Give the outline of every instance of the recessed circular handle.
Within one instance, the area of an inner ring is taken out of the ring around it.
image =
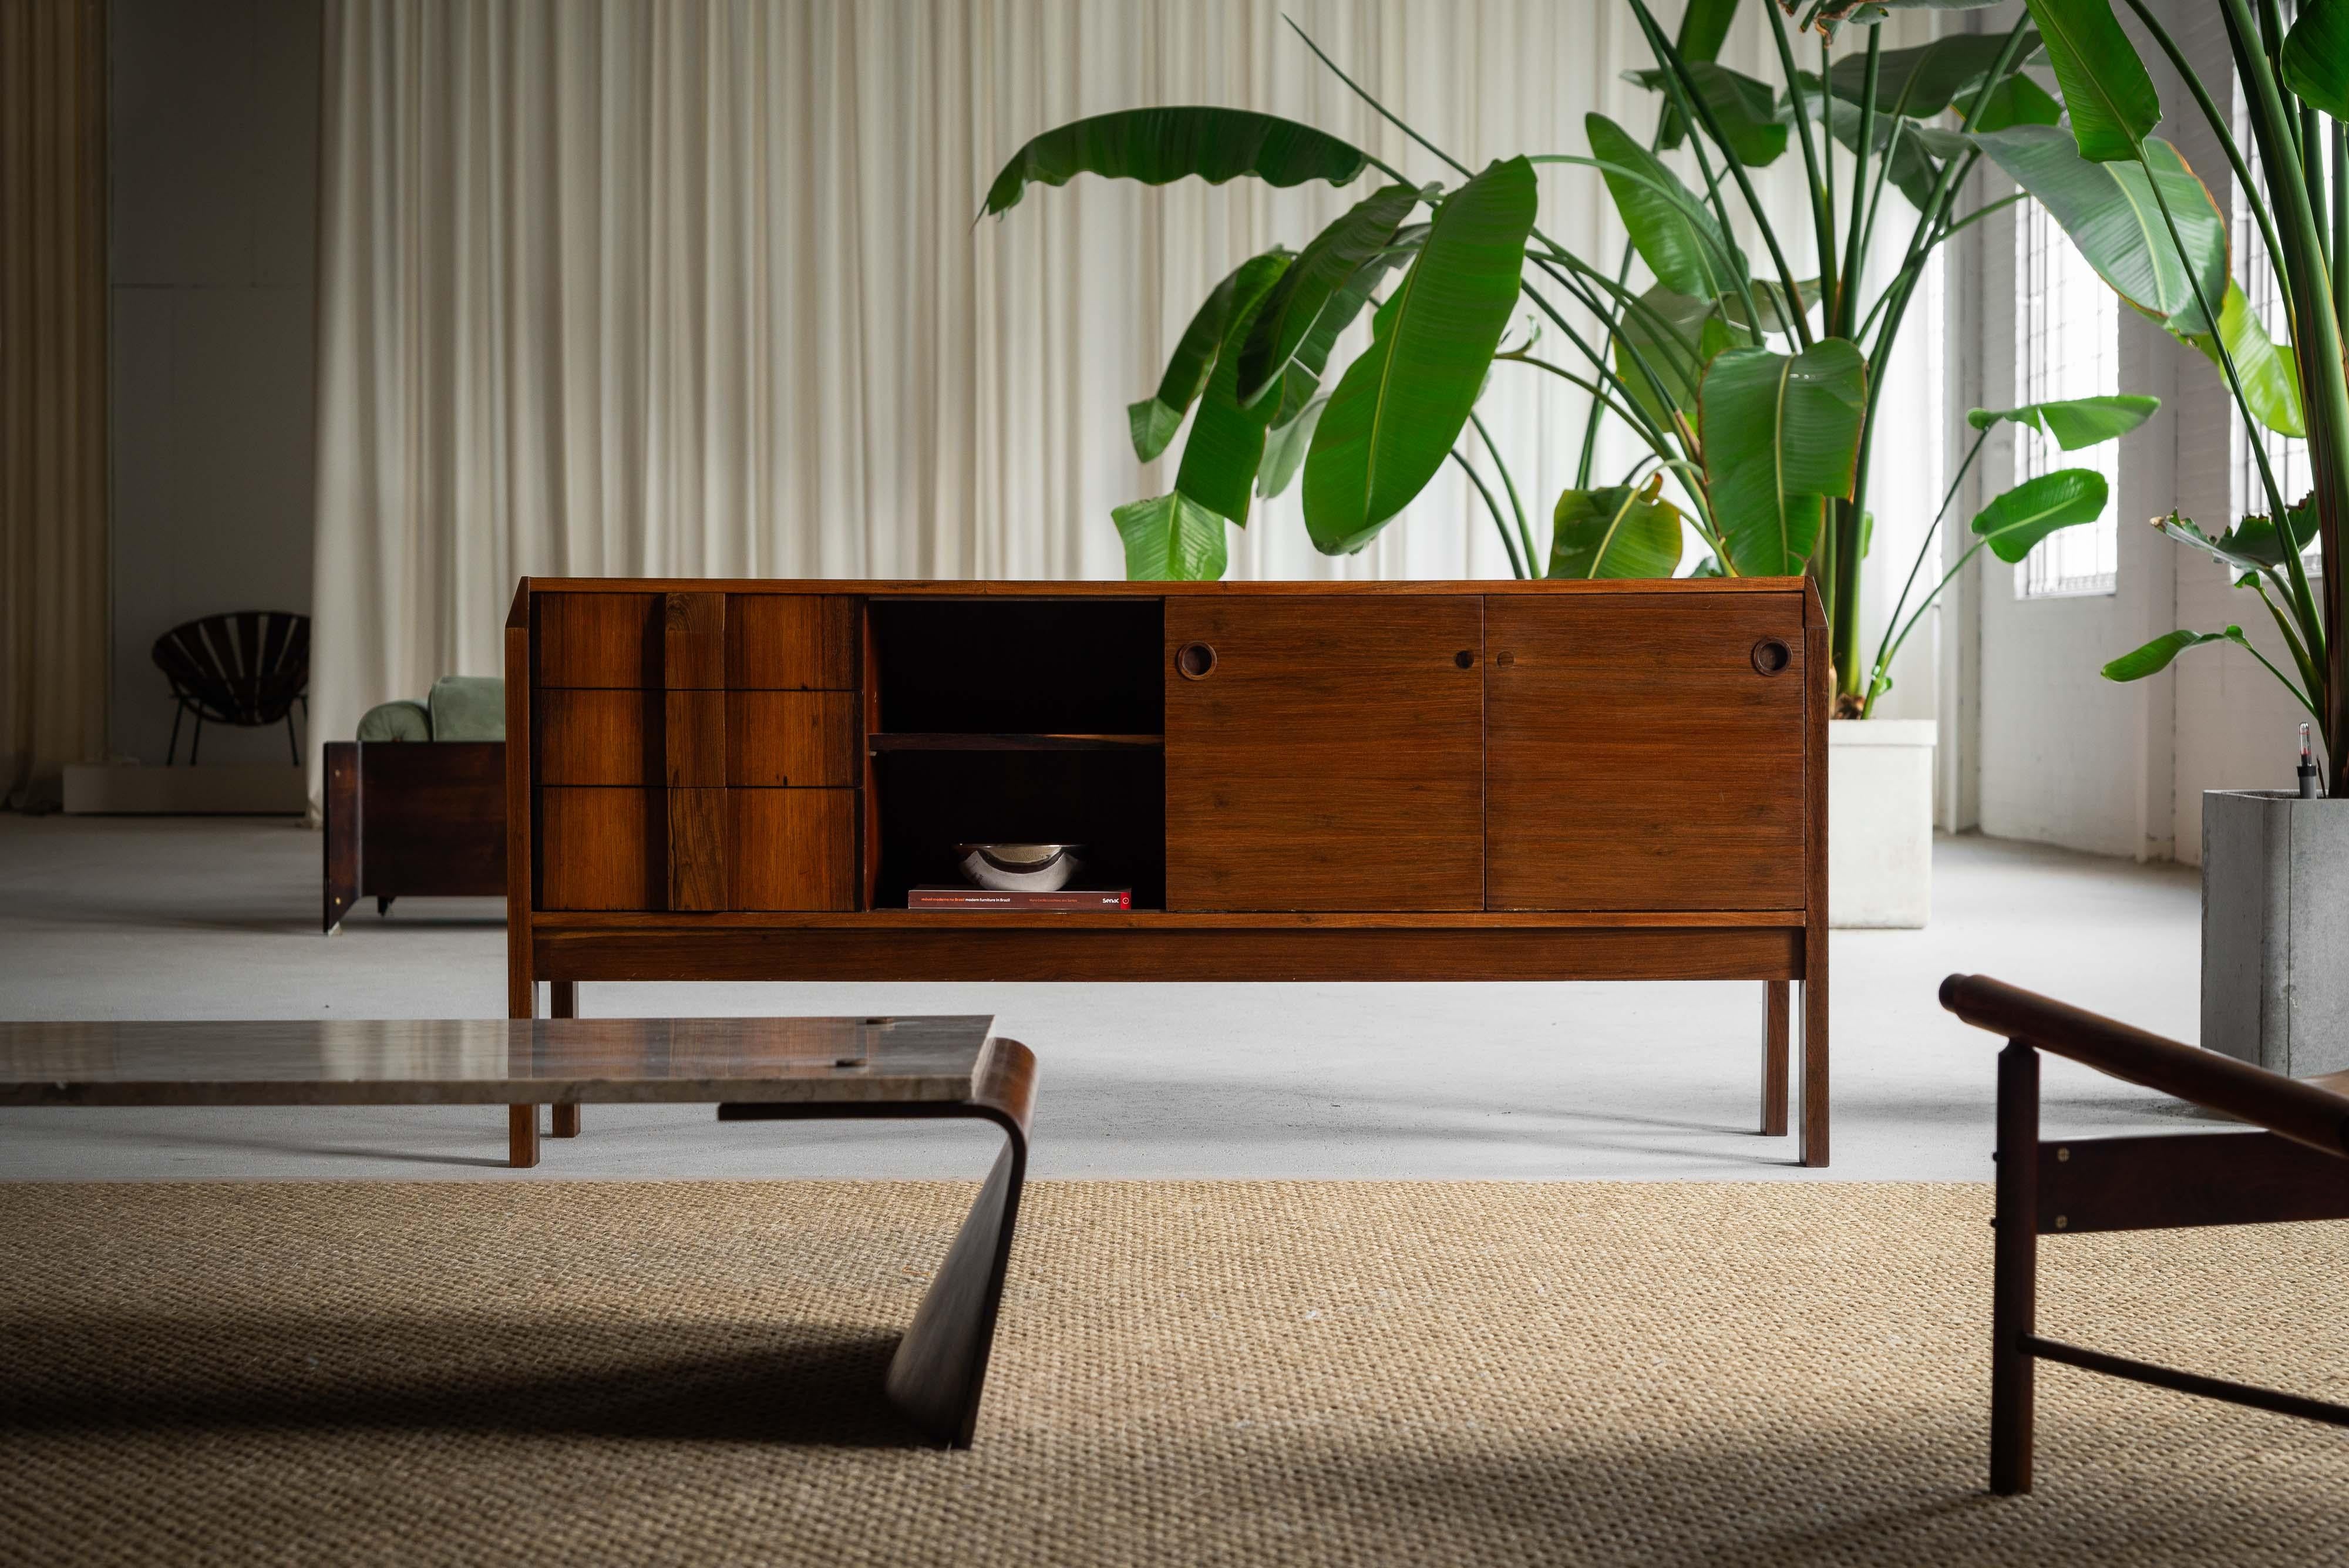
[[[1784,640],[1775,638],[1764,638],[1754,645],[1749,655],[1753,668],[1764,677],[1775,676],[1786,669],[1792,661],[1791,650]]]
[[[1192,642],[1183,646],[1176,654],[1175,662],[1179,673],[1187,679],[1195,680],[1206,678],[1216,667],[1216,656],[1212,647],[1203,642]]]
[[[1475,663],[1475,657],[1473,650],[1464,649],[1457,652],[1454,657],[1455,665],[1462,670],[1472,669]]]

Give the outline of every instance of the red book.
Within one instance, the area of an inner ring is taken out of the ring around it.
[[[1131,889],[1098,890],[1062,889],[1048,891],[998,890],[971,888],[915,888],[908,892],[908,909],[997,910],[1131,910]]]

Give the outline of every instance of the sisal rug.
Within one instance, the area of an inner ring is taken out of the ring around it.
[[[2000,1501],[1983,1494],[1989,1191],[1979,1186],[1089,1183],[1031,1185],[976,1449],[957,1454],[909,1446],[878,1393],[887,1354],[970,1195],[946,1183],[504,1183],[0,1187],[0,1561],[32,1563],[2060,1563],[2303,1564],[2349,1561],[2349,1435],[2043,1366],[2038,1493]],[[2349,1397],[2349,1225],[2054,1239],[2043,1244],[2044,1332],[2336,1399]]]

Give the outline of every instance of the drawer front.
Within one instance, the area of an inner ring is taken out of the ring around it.
[[[858,605],[846,595],[728,595],[726,608],[726,684],[732,689],[852,691],[857,686]]]
[[[658,691],[556,688],[542,691],[535,704],[536,776],[540,784],[559,786],[654,786],[663,783],[662,695]]]
[[[734,908],[748,910],[848,910],[855,908],[855,791],[845,789],[751,788],[730,790]]]
[[[549,910],[657,910],[666,907],[667,888],[666,792],[656,789],[605,787],[547,787],[540,789],[539,907]]]
[[[740,787],[852,787],[861,781],[864,745],[862,706],[858,693],[850,691],[743,691],[728,693],[725,732],[727,783]]]
[[[534,680],[540,687],[657,689],[661,684],[664,596],[648,593],[548,593],[533,597],[536,623]]]
[[[1805,907],[1805,645],[1801,594],[1647,595],[1630,592],[1557,598],[1495,596],[1487,599],[1486,907],[1505,910],[1796,910]]]

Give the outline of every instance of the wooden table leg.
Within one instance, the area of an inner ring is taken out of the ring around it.
[[[968,1448],[972,1442],[1024,1181],[1029,1110],[1033,1100],[1034,1058],[1019,1042],[999,1039],[992,1044],[987,1078],[973,1104],[1004,1129],[1008,1141],[916,1313],[888,1369],[885,1386],[892,1402],[918,1427],[947,1448]]]
[[[1791,981],[1775,981],[1764,982],[1765,990],[1761,1132],[1765,1137],[1783,1137],[1788,1131],[1788,1100]]]
[[[516,1168],[535,1168],[540,1158],[537,1122],[537,1106],[533,1105],[509,1106],[510,1167]]]
[[[577,981],[554,981],[549,982],[550,1012],[554,1018],[577,1018]],[[576,1103],[554,1105],[551,1108],[549,1135],[559,1138],[578,1137],[581,1129],[580,1107]]]
[[[1994,1214],[1990,1486],[1994,1494],[2013,1495],[2032,1490],[2035,1389],[2034,1361],[2026,1343],[2035,1332],[2039,1066],[2034,1048],[2016,1040],[2003,1048],[1999,1058]]]
[[[1821,927],[1806,937],[1806,975],[1803,982],[1801,1166],[1825,1168],[1829,1162],[1828,989],[1826,976],[1826,933]]]

